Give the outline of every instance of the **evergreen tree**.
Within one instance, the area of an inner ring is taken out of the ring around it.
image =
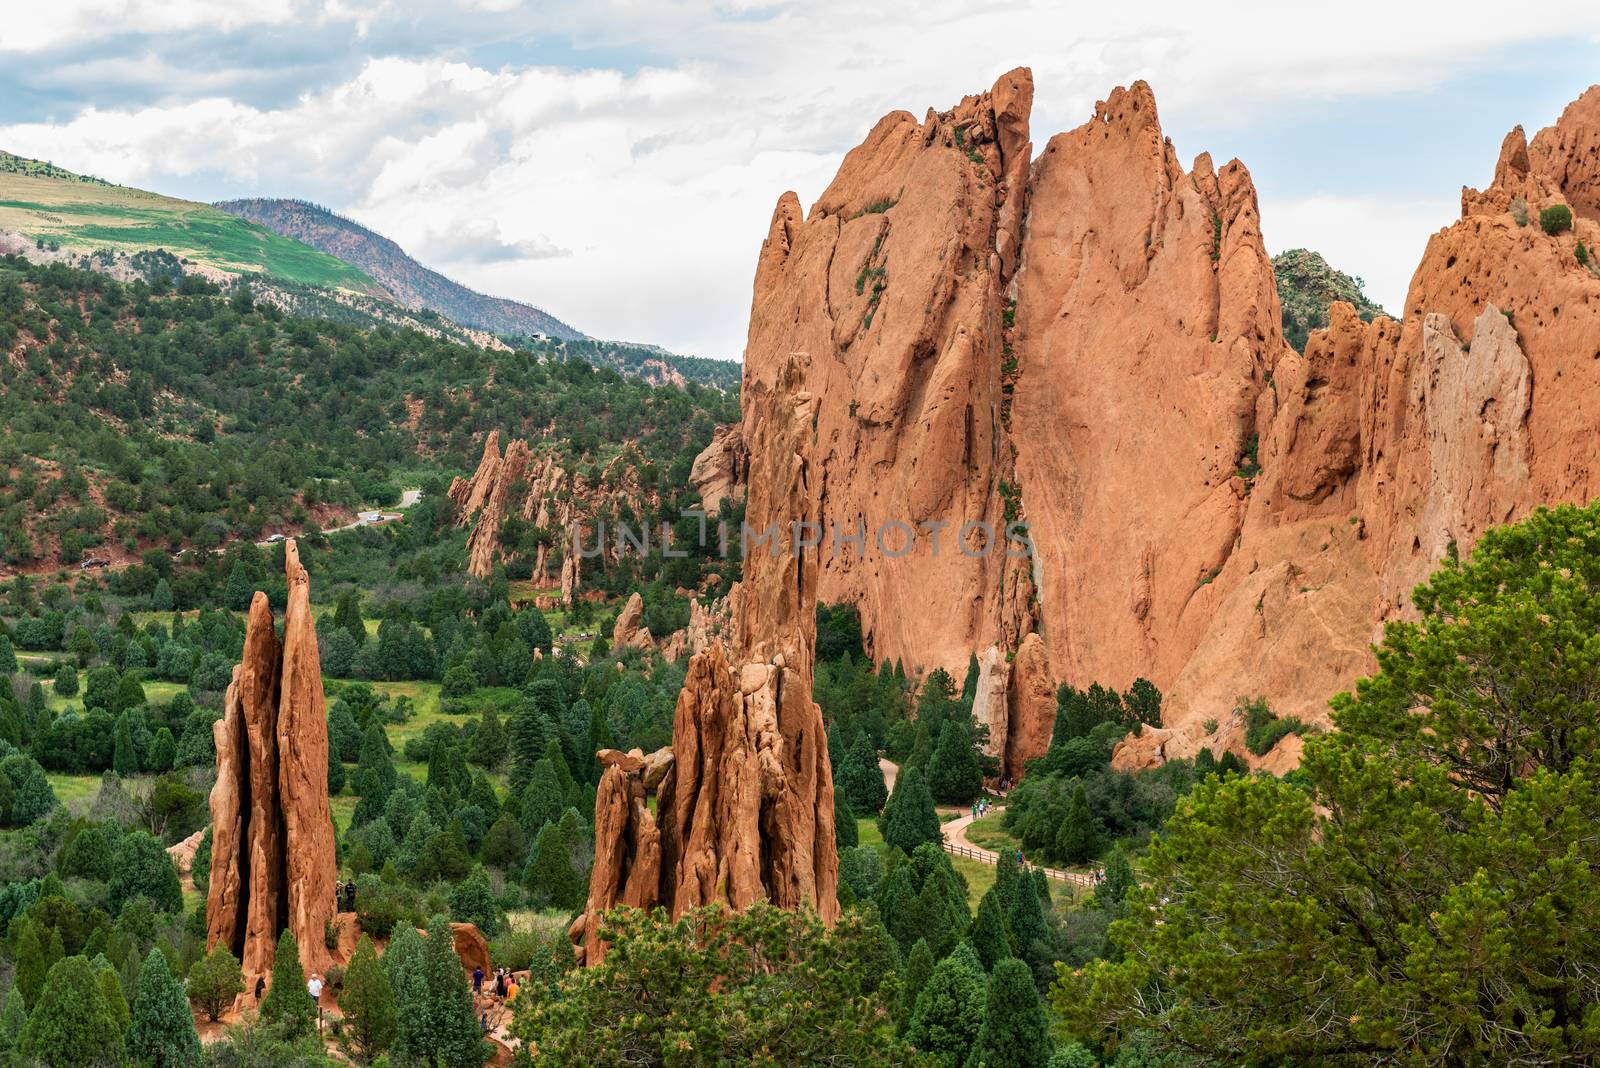
[[[1048,1018],[1035,989],[1031,973],[1023,962],[1012,959],[999,962],[990,980],[982,1026],[967,1063],[970,1068],[1046,1068],[1052,1054]]]
[[[159,912],[174,913],[182,909],[182,892],[176,869],[171,858],[159,840],[140,829],[123,834],[114,849],[112,875],[108,885],[109,908],[114,913],[119,913],[125,903],[137,896],[144,896]]]
[[[356,590],[350,590],[340,596],[337,602],[334,614],[334,626],[349,634],[358,647],[365,644],[368,637],[360,606],[360,593]]]
[[[198,961],[191,967],[185,986],[186,996],[214,1023],[245,988],[241,962],[220,942],[207,956]]]
[[[295,1040],[312,1034],[318,1012],[308,993],[297,941],[291,930],[286,928],[279,939],[269,988],[260,1008],[260,1021],[277,1036],[287,1040]]]
[[[938,743],[927,767],[928,788],[940,803],[964,805],[970,804],[982,791],[983,779],[978,757],[969,732],[953,719],[946,719],[941,727]]]
[[[931,758],[934,748],[934,739],[926,722],[918,722],[915,727],[912,746],[901,767],[902,772],[908,768],[925,768]]]
[[[174,737],[169,727],[162,726],[155,732],[149,755],[148,770],[157,774],[164,774],[172,770],[176,757],[176,745]]]
[[[1019,871],[1001,899],[1006,906],[1006,919],[1012,938],[1015,955],[1026,963],[1047,982],[1053,962],[1049,928],[1042,902],[1032,875]]]
[[[859,841],[859,830],[854,812],[842,791],[836,788],[834,792],[834,810],[836,849],[840,852],[857,846]]]
[[[248,609],[253,595],[253,585],[242,559],[236,560],[226,580],[224,588],[224,601],[227,608],[233,611],[244,611]]]
[[[395,1038],[398,1025],[396,1004],[393,989],[369,938],[363,933],[346,971],[339,1001],[345,1020],[343,1037],[348,1049],[360,1063],[368,1064],[389,1049]]]
[[[473,736],[469,753],[469,760],[480,767],[491,770],[498,768],[505,761],[508,742],[508,736],[498,716],[492,707],[487,707],[483,712]]]
[[[442,916],[431,922],[427,938],[418,938],[414,930],[397,936],[394,942],[402,943],[403,958],[390,967],[393,944],[383,960],[395,993],[397,1028],[393,1049],[396,1059],[403,1062],[479,1068],[487,1054],[473,1009],[472,996],[454,948],[452,932]]]
[[[132,712],[124,711],[116,718],[113,735],[114,741],[112,766],[119,776],[126,778],[136,775],[142,770],[139,760],[133,732]]]
[[[24,918],[21,923],[20,932],[16,935],[15,968],[14,986],[21,992],[28,1006],[37,1006],[51,965],[46,958],[46,940],[37,921],[31,918]]]
[[[932,953],[925,938],[918,938],[908,955],[897,1013],[897,1030],[902,1034],[908,1029],[913,1018],[917,1000],[932,974],[935,964]]]
[[[1102,878],[1095,892],[1096,904],[1101,908],[1113,911],[1119,910],[1129,889],[1135,884],[1132,868],[1124,846],[1119,842],[1111,851],[1106,861]]]
[[[124,1035],[131,1021],[130,1008],[121,986],[116,970],[104,956],[100,955],[96,959],[91,961],[91,966],[108,1014],[112,1020],[119,1035]]]
[[[500,931],[499,910],[492,887],[484,871],[480,868],[465,880],[452,887],[449,897],[452,918],[458,922],[473,923],[487,937],[494,938]]]
[[[975,953],[969,945],[963,943],[944,960],[939,961],[918,997],[906,1038],[919,1049],[934,1056],[946,1068],[963,1068],[982,1028],[987,997],[987,978]]]
[[[18,674],[19,668],[12,640],[8,635],[0,634],[0,676],[10,677]]]
[[[471,789],[471,775],[460,747],[441,739],[432,746],[428,762],[427,786],[440,792],[448,808],[453,808],[467,796]]]
[[[864,731],[859,731],[841,760],[835,789],[844,793],[852,810],[861,815],[877,815],[882,811],[888,795],[881,766],[870,736]]]
[[[504,813],[495,822],[486,834],[482,848],[482,856],[485,863],[503,870],[521,867],[527,858],[527,843],[520,822],[508,813]]]
[[[152,949],[140,969],[132,1022],[126,1037],[127,1054],[133,1063],[145,1068],[198,1068],[201,1063],[201,1048],[192,1017],[182,989],[170,971],[167,960],[159,950]]]
[[[1083,782],[1078,782],[1075,788],[1068,808],[1056,835],[1055,844],[1056,855],[1066,864],[1083,864],[1092,859],[1098,851],[1100,841],[1097,823],[1088,803],[1086,791]]]
[[[373,722],[364,732],[360,748],[358,768],[354,780],[355,792],[363,799],[359,808],[364,810],[363,815],[368,819],[382,812],[391,792],[395,786],[397,775],[387,738],[381,723]]]
[[[567,805],[566,792],[552,763],[547,759],[542,758],[535,763],[530,780],[521,795],[522,801],[521,821],[525,837],[528,841],[536,838],[545,824],[557,822]]]
[[[558,823],[546,823],[537,836],[532,856],[527,869],[526,884],[536,903],[570,911],[582,906],[585,894],[585,885],[573,866],[566,837]]]
[[[880,828],[885,843],[909,852],[924,842],[939,844],[942,840],[942,831],[932,797],[919,767],[901,771],[880,820]]]
[[[171,612],[174,607],[174,597],[170,584],[166,578],[161,578],[157,582],[151,597],[151,606],[154,611],[161,612]]]
[[[119,1068],[125,1058],[122,1037],[109,1013],[87,958],[72,955],[56,963],[51,969],[24,1031],[21,1050],[28,1063],[38,1063],[53,1068]]]
[[[1011,936],[1006,923],[1004,904],[995,888],[991,887],[981,899],[970,937],[973,946],[986,971],[993,973],[997,964],[1012,957]]]
[[[970,713],[975,700],[979,681],[980,669],[977,654],[974,652],[969,655],[969,661],[961,692],[960,699],[966,710]]]
[[[5,996],[3,1011],[0,1011],[0,1064],[11,1064],[10,1054],[19,1051],[28,1020],[28,1016],[22,992],[14,983]]]
[[[78,667],[70,662],[63,662],[56,671],[53,677],[53,690],[59,696],[70,698],[76,696],[79,692]]]

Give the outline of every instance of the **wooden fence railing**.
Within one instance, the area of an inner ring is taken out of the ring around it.
[[[992,865],[997,863],[997,856],[991,851],[985,851],[941,840],[942,848],[948,853]],[[1048,878],[1079,886],[1092,887],[1098,884],[1098,873],[1070,873],[1047,868],[1042,868]]]

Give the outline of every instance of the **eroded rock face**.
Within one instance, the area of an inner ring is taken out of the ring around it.
[[[214,725],[218,776],[210,797],[213,843],[207,906],[207,946],[226,945],[241,961],[248,980],[270,974],[279,935],[286,927],[294,929],[306,970],[324,970],[333,961],[324,943],[324,924],[333,916],[336,874],[333,825],[328,801],[326,716],[315,631],[310,612],[308,580],[292,539],[285,547],[289,597],[281,647],[265,593],[256,592],[249,609],[243,655],[225,697],[223,718]]]
[[[690,473],[690,481],[699,493],[707,512],[716,515],[724,499],[741,500],[745,494],[749,460],[741,429],[738,425],[717,427],[710,445],[697,456]]]
[[[595,964],[606,951],[599,935],[599,913],[619,905],[667,907],[674,917],[691,908],[716,902],[740,909],[762,899],[784,908],[812,907],[826,923],[838,917],[832,786],[821,711],[811,698],[817,578],[817,559],[786,532],[781,552],[746,557],[743,580],[728,595],[734,632],[728,648],[716,639],[691,658],[675,713],[672,747],[650,756],[605,750],[595,816],[596,852],[587,907],[570,932],[584,963]],[[766,394],[752,445],[748,516],[761,523],[814,520],[811,399],[803,390],[805,362],[793,359]]]
[[[815,513],[825,529],[946,522],[946,552],[934,555],[925,536],[901,559],[848,546],[823,556],[817,580],[823,601],[855,603],[873,659],[901,659],[914,674],[942,666],[959,677],[969,653],[996,645],[1015,654],[1005,693],[1007,772],[1047,747],[1058,681],[1126,688],[1143,675],[1164,691],[1166,728],[1125,746],[1127,767],[1191,748],[1206,720],[1226,721],[1239,698],[1263,694],[1277,712],[1327,723],[1327,699],[1373,667],[1370,649],[1385,620],[1410,611],[1409,593],[1449,551],[1467,552],[1487,526],[1517,519],[1538,504],[1600,497],[1600,275],[1577,262],[1576,243],[1600,247],[1600,86],[1529,142],[1519,128],[1507,136],[1488,188],[1463,190],[1461,219],[1429,240],[1400,320],[1362,321],[1340,305],[1301,356],[1287,345],[1252,179],[1240,162],[1180,164],[1143,82],[1113,91],[1083,126],[1057,136],[1030,162],[1031,79],[1020,70],[947,112],[887,115],[851,153],[808,215],[791,193],[780,199],[757,262],[740,427],[754,466],[761,406],[791,352],[811,354],[804,385],[816,404]],[[1002,525],[1025,519],[1036,551],[1031,567],[949,553],[949,530],[970,519]],[[1575,211],[1574,231],[1551,237],[1538,226],[1539,211],[1561,202]]]
[[[620,612],[613,628],[611,647],[618,650],[629,648],[650,649],[655,647],[654,639],[643,623],[643,613],[644,607],[642,597],[638,592],[633,592]]]
[[[758,260],[745,364],[742,436],[756,465],[761,397],[771,391],[791,352],[810,354],[805,388],[816,401],[816,463],[811,493],[830,545],[837,529],[838,551],[822,550],[818,581],[822,601],[857,603],[868,648],[876,659],[962,671],[970,654],[1002,633],[1021,636],[1028,599],[1008,600],[1002,590],[1025,580],[1025,561],[1010,560],[1001,549],[968,557],[956,549],[963,522],[974,521],[1003,532],[1013,460],[1005,432],[1006,290],[1016,264],[1028,166],[1032,75],[1020,69],[1002,76],[992,89],[918,121],[905,111],[887,115],[850,154],[807,217],[792,192],[780,198]],[[910,531],[922,528],[908,552],[896,558]],[[851,533],[865,533],[865,547],[842,541]],[[982,538],[969,530],[969,548]]]
[[[1005,651],[998,646],[991,646],[980,654],[978,660],[979,675],[973,701],[972,714],[974,722],[989,729],[985,753],[1001,760],[1003,765],[1007,750],[1010,716],[1007,697],[1010,670]]]

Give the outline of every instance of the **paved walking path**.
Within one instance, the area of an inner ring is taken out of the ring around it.
[[[999,854],[975,845],[966,837],[966,828],[974,822],[974,817],[969,813],[942,825],[946,850],[991,865],[998,865]],[[1096,877],[1092,874],[1045,868],[1047,877],[1090,888],[1096,886]]]

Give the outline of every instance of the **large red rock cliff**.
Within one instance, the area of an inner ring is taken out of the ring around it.
[[[810,355],[805,386],[816,404],[816,467],[808,506],[828,529],[867,527],[867,548],[822,549],[817,582],[822,601],[856,603],[872,656],[960,673],[971,651],[1012,652],[1010,673],[986,672],[983,712],[1013,774],[1048,743],[1055,683],[1127,685],[1144,675],[1166,693],[1165,726],[1125,742],[1117,761],[1128,767],[1241,741],[1230,713],[1239,696],[1263,694],[1277,711],[1326,723],[1328,698],[1371,667],[1370,646],[1385,620],[1409,611],[1409,593],[1449,551],[1467,552],[1487,526],[1515,519],[1539,504],[1600,494],[1600,276],[1575,251],[1600,245],[1600,86],[1590,90],[1528,144],[1520,128],[1507,137],[1490,186],[1463,192],[1461,219],[1429,240],[1400,321],[1363,322],[1342,305],[1300,355],[1287,346],[1252,178],[1240,162],[1180,164],[1146,84],[1115,89],[1082,127],[1056,136],[1030,160],[1031,76],[1019,69],[947,112],[887,115],[851,153],[808,215],[792,193],[781,197],[757,263],[745,372],[743,426],[715,441],[703,465],[708,492],[735,493],[740,460],[758,466],[759,409],[793,352]],[[954,552],[952,534],[969,519],[1001,527],[1025,519],[1035,548],[1032,562]],[[873,531],[892,522],[945,527],[939,552],[926,532],[898,559],[870,544]],[[1565,202],[1576,216],[1573,232],[1544,234],[1539,211]],[[1290,766],[1299,742],[1289,741],[1265,763]]]

